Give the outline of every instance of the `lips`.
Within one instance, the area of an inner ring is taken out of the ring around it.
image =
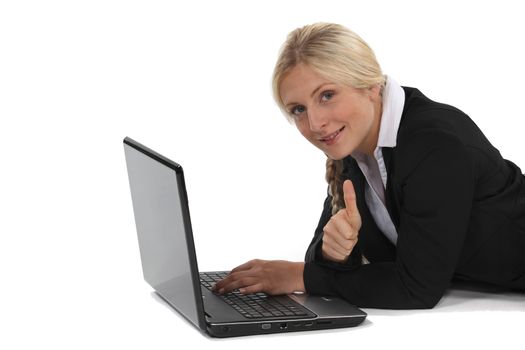
[[[334,143],[336,140],[337,136],[342,132],[345,127],[344,126],[335,132],[324,137],[318,140],[329,145]]]

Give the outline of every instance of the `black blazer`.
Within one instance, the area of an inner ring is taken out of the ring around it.
[[[331,198],[327,197],[319,224],[306,254],[304,277],[305,289],[312,294],[338,295],[361,307],[404,309],[413,308],[430,308],[436,305],[453,279],[484,282],[525,291],[525,177],[517,166],[500,155],[470,118],[455,107],[431,101],[417,89],[404,87],[405,102],[395,148],[382,148],[388,176],[385,194],[387,208],[398,233],[397,247],[393,245],[376,226],[364,200],[364,186],[366,181],[355,160],[349,156],[344,161],[343,178],[352,180],[356,191],[358,209],[363,219],[357,244],[346,264],[340,264],[323,260],[321,252],[323,228],[331,217]],[[371,264],[361,265],[361,254],[369,260]]]

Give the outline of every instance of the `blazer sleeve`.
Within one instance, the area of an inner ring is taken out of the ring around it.
[[[322,214],[317,227],[315,231],[314,236],[307,250],[305,258],[305,262],[318,262],[323,260],[320,250],[322,246],[323,228],[328,222],[331,216],[331,197],[328,195],[324,202]]]
[[[399,172],[395,177],[396,200],[401,203],[396,257],[394,261],[386,261],[357,266],[344,271],[329,268],[315,261],[305,262],[304,281],[307,292],[313,294],[338,295],[361,307],[400,309],[431,308],[440,300],[451,280],[460,256],[468,225],[475,183],[473,165],[469,159],[468,150],[458,138],[439,131],[425,130],[416,133],[404,144],[398,143]]]

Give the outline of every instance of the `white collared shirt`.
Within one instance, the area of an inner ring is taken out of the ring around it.
[[[397,240],[397,232],[391,218],[385,205],[385,191],[387,180],[387,170],[384,161],[382,151],[382,147],[388,147],[392,148],[396,146],[397,135],[405,100],[405,96],[403,88],[394,80],[390,77],[387,77],[386,85],[383,92],[382,113],[379,133],[377,145],[373,157],[359,152],[355,152],[351,155],[357,162],[366,179],[365,190],[365,201],[376,224],[386,237],[396,246]]]

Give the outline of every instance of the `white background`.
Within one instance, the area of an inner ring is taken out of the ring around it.
[[[419,87],[430,98],[457,106],[470,115],[504,156],[525,168],[523,132],[525,63],[523,11],[518,1],[434,1],[282,1],[19,1],[0,2],[0,284],[0,349],[37,348],[181,348],[182,342],[219,348],[251,348],[325,346],[371,348],[432,348],[455,347],[490,348],[522,344],[519,334],[525,328],[525,296],[516,294],[492,294],[458,291],[448,294],[435,309],[422,311],[366,310],[370,316],[363,326],[349,330],[252,337],[215,341],[204,337],[157,298],[143,280],[121,139],[127,135],[184,165],[200,269],[229,269],[252,258],[302,260],[319,218],[326,189],[324,178],[324,156],[286,122],[271,98],[270,78],[277,53],[288,32],[301,25],[319,21],[338,22],[358,32],[374,49],[384,71],[403,85]]]

